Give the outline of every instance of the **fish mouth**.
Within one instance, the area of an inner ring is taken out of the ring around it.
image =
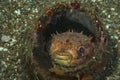
[[[75,58],[70,54],[67,53],[63,54],[64,53],[58,54],[58,53],[51,56],[54,62],[62,66],[66,66],[68,67],[72,66],[70,67],[80,65],[84,62],[85,62],[86,58],[85,57],[81,58]],[[61,54],[62,54],[62,55],[61,56]]]
[[[54,62],[60,65],[68,66],[72,65],[70,64],[73,58],[71,54],[70,53],[60,52],[62,53],[58,52],[60,53],[56,52],[58,53],[53,53],[55,54],[51,56]]]
[[[76,57],[78,56],[73,55],[73,53],[67,52],[54,52],[56,53],[52,53],[51,57],[54,62],[62,66],[64,66],[71,67],[69,66],[73,67],[71,66],[77,66],[79,63],[79,65],[83,63],[83,61],[84,63],[86,59],[83,59],[86,57],[80,58]]]

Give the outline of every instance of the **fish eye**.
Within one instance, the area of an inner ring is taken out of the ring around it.
[[[77,52],[79,56],[84,56],[85,54],[85,48],[83,47],[79,47],[79,48]]]

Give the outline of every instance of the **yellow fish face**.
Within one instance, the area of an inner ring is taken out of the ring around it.
[[[57,63],[61,65],[68,66],[75,66],[79,65],[83,63],[87,60],[91,58],[91,57],[94,53],[94,45],[91,41],[92,38],[82,34],[83,33],[71,32],[65,32],[65,33],[53,35],[50,49],[50,54],[53,60]]]

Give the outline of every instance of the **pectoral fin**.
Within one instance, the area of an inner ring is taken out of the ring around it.
[[[64,74],[64,70],[63,70],[56,68],[50,68],[49,71],[52,72],[53,72],[59,75],[63,75]]]

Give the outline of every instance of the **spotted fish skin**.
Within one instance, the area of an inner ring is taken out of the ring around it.
[[[53,35],[51,43],[50,52],[50,54],[53,60],[57,63],[61,65],[68,66],[76,66],[80,65],[84,63],[91,58],[94,53],[95,53],[94,50],[95,46],[93,42],[91,41],[92,37],[89,37],[85,35],[81,32],[82,33],[72,32],[66,32],[64,33]]]

